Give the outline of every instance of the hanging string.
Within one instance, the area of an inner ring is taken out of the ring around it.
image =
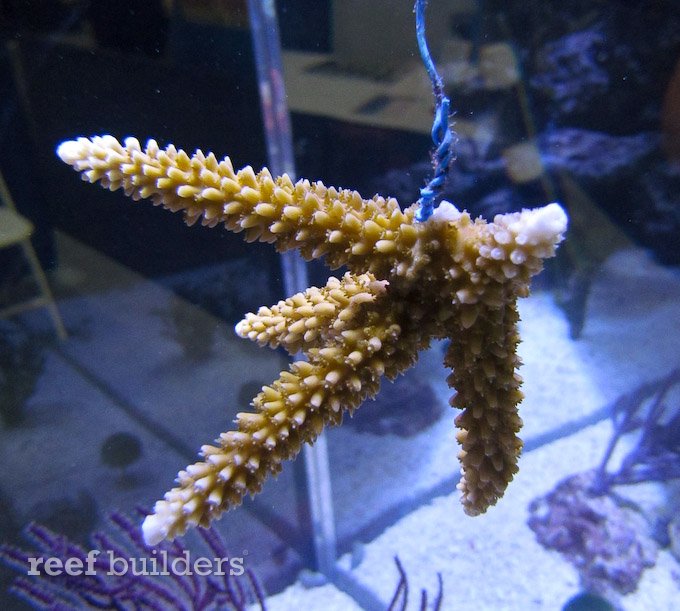
[[[450,100],[444,93],[443,81],[437,71],[432,59],[427,45],[425,33],[425,8],[428,0],[416,0],[415,6],[416,20],[416,33],[420,54],[431,81],[436,104],[431,135],[435,147],[432,154],[434,174],[426,186],[420,189],[420,196],[415,217],[417,221],[422,222],[427,220],[433,212],[435,200],[440,193],[445,183],[450,165],[453,158],[452,149],[455,139],[449,125]]]

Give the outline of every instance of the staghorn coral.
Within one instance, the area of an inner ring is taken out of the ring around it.
[[[325,426],[340,424],[344,412],[352,413],[366,398],[377,394],[381,376],[392,379],[411,365],[432,339],[451,338],[445,362],[454,370],[447,382],[457,390],[451,404],[464,410],[455,420],[459,428],[462,502],[467,514],[478,515],[499,499],[516,471],[521,445],[517,407],[521,397],[516,348],[518,341],[516,299],[528,295],[530,278],[541,270],[543,259],[552,256],[566,229],[567,216],[558,204],[495,217],[492,223],[476,219],[443,201],[428,221],[415,222],[416,204],[402,211],[395,199],[363,199],[357,192],[324,186],[322,182],[293,181],[286,175],[274,179],[266,168],[257,173],[249,166],[235,172],[228,157],[221,161],[198,150],[192,157],[170,145],[162,151],[152,139],[143,149],[134,137],[120,143],[110,136],[64,142],[57,151],[61,159],[82,173],[83,179],[113,190],[121,188],[135,200],[146,197],[172,211],[184,211],[187,224],[224,225],[232,231],[245,233],[245,240],[269,242],[280,251],[298,249],[306,259],[325,257],[330,268],[348,267],[344,276],[249,315],[235,327],[238,334],[267,346],[281,346],[293,354],[301,350],[308,360],[295,362],[252,400],[254,411],[237,414],[237,430],[223,433],[214,445],[204,445],[201,460],[178,473],[178,485],[158,501],[143,525],[145,539],[151,544],[182,534],[190,525],[205,525],[241,500],[246,493],[258,493],[268,475],[279,473],[282,461],[296,456],[304,442],[312,443]]]

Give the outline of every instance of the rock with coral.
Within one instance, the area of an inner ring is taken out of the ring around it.
[[[652,536],[649,525],[638,511],[619,505],[611,496],[595,494],[592,489],[595,478],[594,470],[567,477],[552,491],[530,503],[528,524],[544,547],[558,551],[578,570],[582,587],[588,591],[596,592],[612,600],[635,591],[644,570],[655,565],[658,546]]]
[[[571,32],[560,38],[546,42],[536,57],[536,73],[531,80],[531,85],[543,94],[555,106],[555,110],[561,114],[584,113],[594,101],[608,92],[611,79],[606,67],[606,38],[600,26]]]
[[[543,160],[548,170],[555,171],[567,171],[577,179],[587,181],[620,179],[622,175],[630,174],[638,170],[642,162],[652,154],[659,145],[659,138],[654,132],[645,132],[622,136],[615,136],[603,132],[576,128],[548,129],[540,135],[539,144],[543,154]]]

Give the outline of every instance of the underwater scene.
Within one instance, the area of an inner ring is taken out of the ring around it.
[[[678,1],[320,0],[5,0],[0,9],[0,609],[235,610],[672,610],[680,608],[680,9]]]

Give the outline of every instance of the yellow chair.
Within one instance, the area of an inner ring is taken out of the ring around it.
[[[55,327],[59,339],[67,339],[67,334],[44,272],[31,242],[30,238],[34,230],[33,224],[27,219],[18,213],[3,176],[0,172],[0,249],[12,247],[17,245],[21,247],[30,265],[32,273],[40,291],[40,295],[33,298],[0,310],[0,318],[8,318],[30,309],[43,307],[47,308]]]

